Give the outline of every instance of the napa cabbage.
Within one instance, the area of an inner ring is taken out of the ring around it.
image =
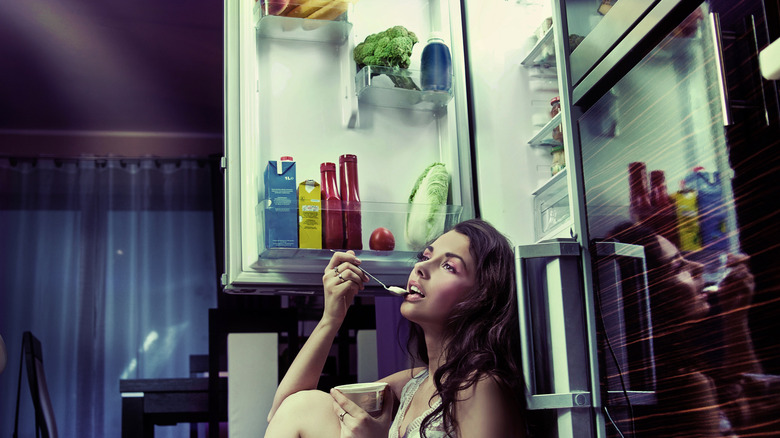
[[[410,248],[415,251],[423,249],[426,244],[440,235],[444,230],[446,215],[446,207],[449,189],[449,175],[443,163],[433,163],[424,170],[417,180],[409,198],[409,206],[405,230],[405,239]]]

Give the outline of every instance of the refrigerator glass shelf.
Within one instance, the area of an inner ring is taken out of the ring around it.
[[[411,109],[416,110],[433,110],[446,106],[453,98],[452,90],[446,91],[424,91],[397,87],[395,83],[407,83],[411,86],[419,88],[420,84],[420,71],[409,69],[395,69],[387,67],[373,66],[365,66],[356,74],[356,88],[358,97],[361,102],[376,106]]]
[[[529,145],[536,146],[557,146],[562,144],[562,143],[553,139],[552,134],[554,128],[561,124],[561,114],[559,113],[550,119],[528,142]]]
[[[546,32],[543,37],[539,39],[529,53],[521,63],[525,68],[537,66],[551,67],[555,66],[556,62],[554,54],[554,41],[552,28]]]
[[[363,250],[356,251],[361,258],[361,254],[373,260],[390,261],[407,260],[419,251],[426,242],[419,242],[418,246],[407,242],[405,235],[407,220],[410,216],[420,220],[423,227],[429,215],[427,212],[433,210],[433,205],[415,204],[401,203],[361,202],[361,221]],[[329,249],[285,248],[268,248],[265,242],[265,217],[268,207],[268,202],[264,200],[259,203],[256,208],[256,215],[258,235],[259,260],[253,267],[267,267],[274,264],[274,260],[295,258],[300,259],[328,260],[332,255]],[[438,212],[432,215],[432,222],[437,224],[442,231],[450,228],[460,221],[462,206],[456,205],[437,206]],[[373,231],[380,227],[384,227],[391,231],[395,239],[395,248],[391,251],[375,251],[369,249],[369,240]]]
[[[342,19],[334,20],[322,20],[269,15],[258,17],[256,24],[256,30],[258,38],[265,38],[319,42],[337,44],[345,43],[353,25],[346,20],[346,14],[342,14]]]
[[[558,180],[564,180],[562,184],[565,184],[567,169],[564,167],[561,171],[556,174],[549,179],[536,190],[532,194],[532,196],[536,196],[541,194],[552,187],[556,186],[556,184],[560,184],[562,183]]]

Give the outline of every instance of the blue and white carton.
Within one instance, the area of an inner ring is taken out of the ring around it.
[[[268,161],[264,175],[265,199],[265,244],[267,248],[298,248],[298,216],[296,176],[295,162],[284,157],[278,161]]]

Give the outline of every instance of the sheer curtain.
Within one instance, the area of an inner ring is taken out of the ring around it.
[[[121,435],[121,402],[118,379],[131,378],[187,377],[190,354],[208,354],[208,308],[216,306],[217,290],[211,175],[212,169],[208,160],[24,160],[0,159],[0,331],[8,347],[9,364],[0,376],[0,435],[10,436],[13,426],[22,332],[29,329],[42,343],[45,369],[61,437],[105,437]],[[20,413],[20,437],[34,437],[34,412],[24,377]],[[188,436],[189,427],[183,426],[158,428],[158,436]]]

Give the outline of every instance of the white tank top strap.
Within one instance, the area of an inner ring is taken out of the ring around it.
[[[391,426],[388,437],[391,438],[421,438],[420,428],[422,421],[438,407],[441,403],[440,398],[426,411],[409,423],[405,435],[399,436],[400,430],[399,430],[411,401],[419,387],[428,375],[427,367],[415,376],[406,384],[402,390],[400,404],[398,411]],[[445,438],[447,435],[444,430],[440,414],[429,424],[426,433],[426,438]]]

